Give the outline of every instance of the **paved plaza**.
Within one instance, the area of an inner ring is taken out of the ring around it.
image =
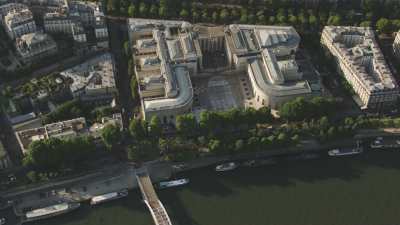
[[[223,75],[209,78],[202,78],[194,81],[195,108],[204,109],[215,111],[225,111],[230,109],[244,106],[244,93],[242,90],[239,78],[237,75],[228,76],[228,75],[221,76]]]

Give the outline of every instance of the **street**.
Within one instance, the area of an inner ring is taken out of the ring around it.
[[[116,75],[115,77],[117,88],[119,92],[118,100],[122,110],[122,114],[123,122],[124,127],[128,127],[130,117],[132,116],[132,111],[135,106],[131,95],[130,84],[130,77],[128,73],[128,64],[127,59],[124,53],[123,42],[127,40],[126,25],[126,21],[113,18],[107,18],[108,23],[109,35],[111,52],[113,53],[115,59]]]

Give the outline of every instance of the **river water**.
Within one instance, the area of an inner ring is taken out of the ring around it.
[[[372,152],[359,156],[347,158],[330,158],[324,157],[312,160],[294,160],[280,159],[277,165],[254,168],[242,168],[222,174],[215,173],[212,168],[207,168],[176,175],[178,177],[187,177],[191,181],[189,185],[175,189],[157,190],[159,197],[166,207],[175,225],[286,225],[332,224],[339,225],[398,224],[400,212],[400,152]],[[34,225],[153,225],[152,219],[141,199],[140,193],[136,190],[131,192],[128,198],[118,200],[94,207],[85,204],[78,210],[62,216],[34,223]]]

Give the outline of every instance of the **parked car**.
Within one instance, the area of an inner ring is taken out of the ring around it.
[[[5,225],[6,223],[6,219],[5,218],[1,218],[0,221],[0,225]]]

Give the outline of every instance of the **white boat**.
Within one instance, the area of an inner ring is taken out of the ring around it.
[[[105,202],[125,197],[128,195],[128,190],[126,189],[116,192],[113,192],[105,194],[92,197],[90,203],[92,205],[96,205]]]
[[[328,155],[331,156],[335,157],[336,156],[345,156],[359,154],[363,152],[363,149],[360,147],[356,147],[358,148],[341,149],[333,149],[328,151]]]
[[[237,168],[238,166],[237,164],[233,162],[228,162],[230,163],[219,164],[221,165],[216,166],[215,170],[218,172],[221,172],[233,170]]]
[[[65,202],[63,203],[62,203],[46,207],[33,210],[26,212],[25,217],[26,221],[33,221],[47,218],[63,214],[71,211],[78,208],[80,205],[80,203],[69,203]]]
[[[371,148],[376,149],[382,148],[384,147],[382,141],[383,140],[377,139],[373,141],[370,146]]]
[[[174,180],[162,182],[159,183],[159,188],[161,189],[166,188],[179,186],[184,185],[189,183],[189,179],[177,179],[179,180]]]

